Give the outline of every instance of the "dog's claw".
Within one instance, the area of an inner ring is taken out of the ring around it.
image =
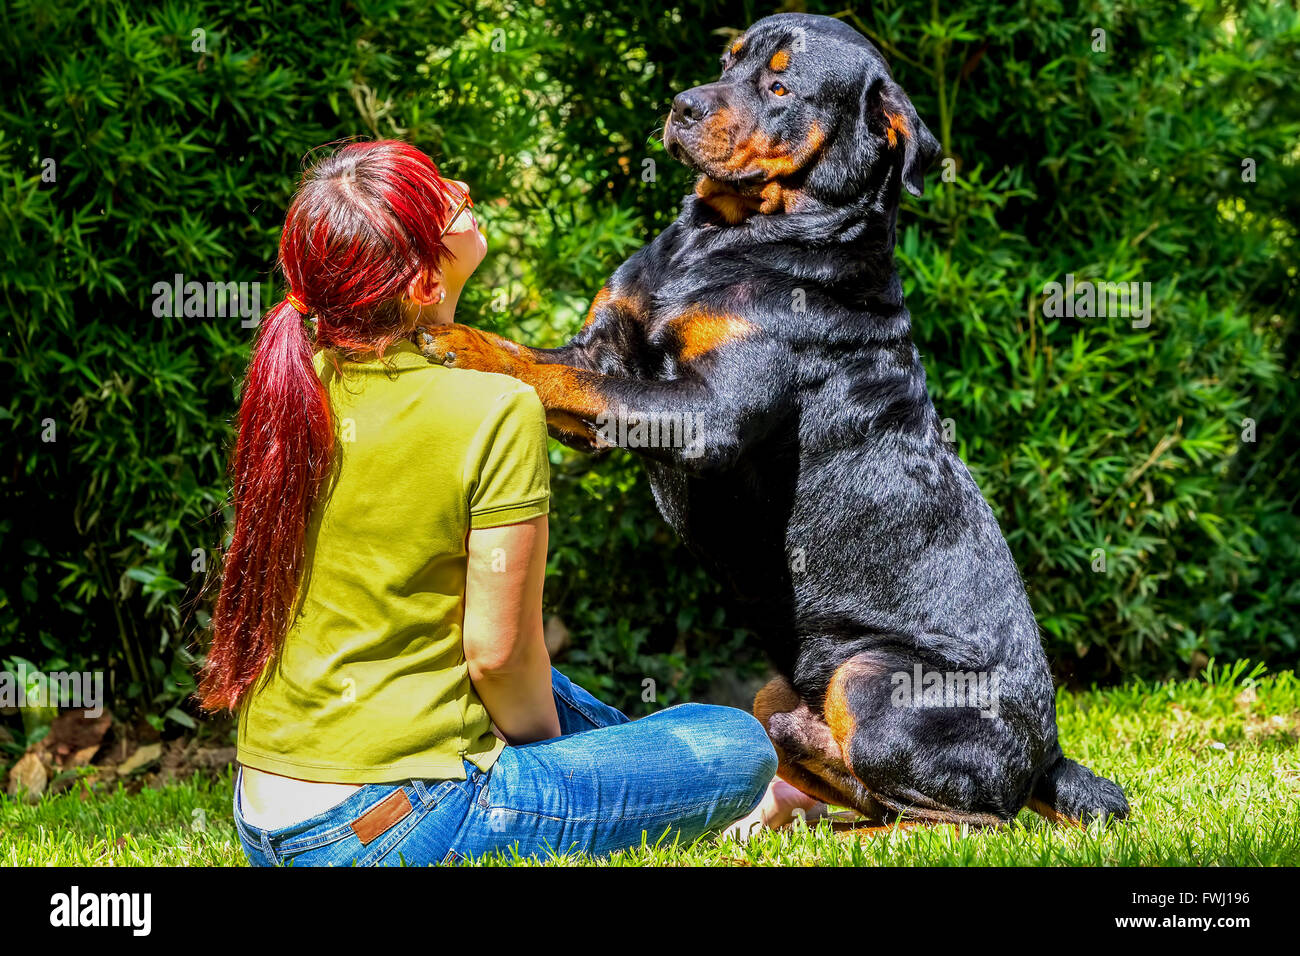
[[[447,366],[452,366],[456,365],[457,355],[452,349],[441,353],[437,346],[437,338],[429,330],[421,328],[413,335],[413,340],[426,359],[432,364],[437,364]]]

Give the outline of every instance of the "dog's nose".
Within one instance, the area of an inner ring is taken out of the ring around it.
[[[705,118],[711,111],[708,101],[695,90],[689,90],[677,95],[673,101],[672,113],[674,122],[683,126],[689,126]]]

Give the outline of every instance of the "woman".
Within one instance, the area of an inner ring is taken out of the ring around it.
[[[541,599],[547,547],[548,473],[544,412],[532,388],[505,376],[429,365],[411,340],[419,327],[451,322],[463,287],[487,251],[464,183],[444,181],[429,158],[407,143],[384,141],[346,145],[307,172],[289,210],[280,243],[280,264],[290,292],[263,318],[244,386],[232,469],[235,522],[213,618],[213,645],[200,683],[204,707],[239,711],[235,820],[246,853],[254,865],[430,864],[515,846],[524,855],[574,851],[602,854],[672,833],[690,839],[754,811],[751,823],[788,817],[792,791],[770,788],[776,756],[757,720],[737,709],[685,704],[633,722],[552,670],[543,641]]]

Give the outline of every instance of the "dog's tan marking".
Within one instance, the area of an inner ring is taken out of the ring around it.
[[[1085,826],[1081,821],[1060,812],[1043,801],[1035,797],[1031,797],[1027,804],[1027,808],[1053,823],[1081,829]]]
[[[611,299],[611,294],[608,286],[604,286],[599,291],[594,298],[592,302],[583,324],[584,328],[592,324],[598,313]]]
[[[682,361],[692,361],[711,352],[728,343],[744,338],[755,331],[755,326],[739,316],[726,313],[720,313],[699,307],[694,307],[671,320],[668,324],[676,334],[680,344],[677,357]]]
[[[885,113],[888,123],[886,131],[886,137],[891,148],[896,147],[899,136],[906,138],[910,136],[910,130],[904,116],[886,111]]]
[[[759,210],[761,202],[757,197],[745,196],[737,192],[731,186],[703,175],[696,184],[695,193],[698,198],[717,212],[731,225],[735,225]]]
[[[564,412],[581,420],[594,421],[608,411],[607,403],[593,383],[594,375],[568,366],[551,364],[534,363],[519,366],[510,373],[533,387],[545,408],[549,411]]]
[[[737,224],[754,213],[771,214],[791,211],[802,194],[801,190],[790,188],[782,181],[806,167],[823,148],[826,136],[820,125],[813,122],[803,142],[793,149],[777,144],[764,133],[757,132],[740,141],[720,165],[727,178],[761,172],[765,182],[753,192],[742,192],[729,183],[705,175],[697,182],[695,190],[697,197],[715,210],[731,225]],[[712,137],[713,147],[710,151],[717,155],[719,151],[717,134]]]
[[[791,712],[798,708],[802,702],[796,690],[784,677],[776,677],[763,686],[755,695],[752,711],[756,719],[765,726],[772,714]]]
[[[828,685],[823,708],[823,714],[834,738],[838,744],[847,764],[848,760],[848,748],[856,730],[856,721],[848,697],[848,681],[858,674],[872,670],[856,658],[850,658],[836,669]]]
[[[457,324],[422,330],[427,340],[420,348],[427,358],[454,368],[494,372],[510,375],[532,386],[548,412],[564,412],[581,421],[592,422],[607,411],[607,404],[596,383],[601,376],[568,366],[538,362],[532,350],[500,336]],[[574,424],[566,419],[558,421],[557,427],[571,428]],[[447,361],[452,353],[455,361]]]
[[[839,747],[826,724],[811,710],[785,678],[779,676],[761,689],[755,698],[753,711],[769,735],[778,756],[778,775],[805,794],[829,804],[851,807],[864,816],[878,820],[885,812],[843,763]]]
[[[810,126],[803,142],[793,148],[776,142],[764,132],[759,130],[737,143],[730,156],[723,164],[725,171],[739,175],[755,171],[761,171],[767,180],[791,175],[804,167],[819,153],[825,142],[825,135],[820,125],[814,122]]]
[[[594,424],[586,422],[581,418],[568,412],[559,410],[546,410],[546,420],[548,428],[557,439],[569,439],[589,444],[594,448],[605,448],[609,445],[602,440]]]

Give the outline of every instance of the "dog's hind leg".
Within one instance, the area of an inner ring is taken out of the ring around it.
[[[778,676],[761,689],[755,697],[754,714],[766,729],[778,755],[778,775],[803,793],[829,804],[850,807],[869,819],[882,820],[886,811],[844,765],[839,747],[825,722],[804,703],[788,681]]]
[[[822,707],[826,723],[851,773],[885,807],[912,820],[994,826],[1009,822],[1027,801],[1032,780],[1029,742],[1000,716],[985,717],[976,705],[919,702],[914,696],[900,702],[893,693],[896,674],[911,675],[918,661],[903,650],[861,652],[840,664],[831,677]]]

